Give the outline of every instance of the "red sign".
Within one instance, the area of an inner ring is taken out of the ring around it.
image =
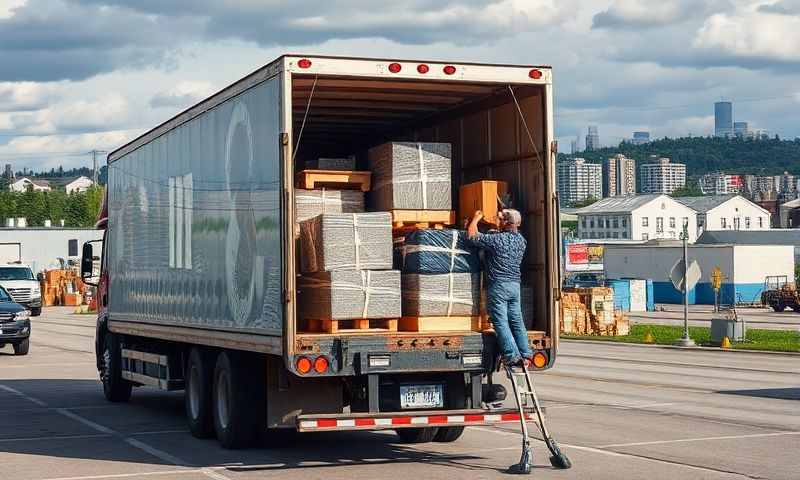
[[[567,247],[568,263],[573,265],[578,264],[589,264],[588,246],[585,244],[568,244]]]

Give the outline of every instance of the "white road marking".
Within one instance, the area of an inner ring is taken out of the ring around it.
[[[15,394],[41,407],[47,407],[46,403],[38,399],[29,396],[25,394],[20,391],[8,386],[4,385],[0,385],[0,389],[4,390],[11,393]]]
[[[705,437],[657,441],[639,442],[616,444],[601,445],[596,448],[626,447],[633,446],[659,445],[666,444],[683,443],[705,441],[754,438],[793,435],[800,435],[800,432],[794,431],[785,431],[783,432],[778,432],[754,434],[734,435],[725,436]]]
[[[99,424],[82,416],[63,408],[56,408],[55,411],[64,416],[87,426],[103,434],[119,438],[130,445],[143,451],[163,461],[178,466],[191,464],[180,458],[158,449],[136,439]],[[39,405],[43,407],[47,407],[46,403],[38,399],[29,396],[13,388],[0,384],[0,389],[8,391]],[[197,469],[194,472],[199,472],[215,480],[231,480],[220,473],[214,471],[208,467]],[[110,478],[101,476],[96,478]],[[82,477],[87,479],[93,477]]]
[[[63,435],[59,436],[37,437],[8,438],[0,438],[0,443],[11,443],[33,441],[41,441],[64,440],[82,439],[103,438],[111,436],[107,434],[87,434],[85,435]]]
[[[212,472],[216,469],[224,469],[224,467],[208,467],[204,468],[196,468],[177,470],[149,471],[150,472],[132,473],[113,474],[101,475],[80,476],[66,477],[54,477],[43,479],[41,480],[99,480],[106,479],[127,478],[143,476],[152,476],[171,475],[184,474],[203,473],[207,470]]]
[[[678,462],[631,454],[605,450],[598,448],[563,443],[559,442],[559,446],[571,449],[615,457],[634,459],[673,466],[683,467],[692,470],[696,470],[705,472],[724,473],[741,476],[743,478],[751,478],[746,475],[735,472],[730,472],[709,468],[686,464]],[[517,432],[504,431],[490,428],[478,427],[471,427],[472,429],[495,434],[520,438],[521,433]]]

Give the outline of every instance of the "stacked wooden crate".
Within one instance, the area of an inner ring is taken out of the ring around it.
[[[87,287],[74,270],[67,270],[55,269],[45,271],[43,280],[40,286],[42,294],[43,306],[52,306],[56,305],[73,306],[77,306],[83,304]]]
[[[592,287],[588,288],[575,288],[565,289],[562,295],[561,309],[562,317],[561,327],[562,333],[577,335],[602,335],[606,336],[625,335],[629,334],[629,322],[622,312],[614,311],[613,289],[606,287]]]

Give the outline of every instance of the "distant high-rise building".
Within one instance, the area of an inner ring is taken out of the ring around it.
[[[645,144],[650,142],[650,132],[646,131],[637,131],[633,132],[633,136],[632,141],[633,144],[638,145]]]
[[[653,162],[644,164],[640,167],[642,184],[640,190],[644,193],[657,193],[670,194],[676,190],[685,186],[686,178],[686,165],[677,163],[671,163],[669,158],[659,158],[652,155]]]
[[[571,140],[570,145],[570,154],[573,155],[577,153],[578,151],[578,144],[577,140]]]
[[[722,101],[714,103],[715,123],[715,137],[728,137],[732,136],[734,132],[733,127],[733,110],[732,103],[727,101]]]
[[[602,199],[602,166],[599,164],[588,163],[582,158],[574,158],[557,164],[557,182],[559,195],[560,199],[563,204],[571,204],[591,198]]]
[[[722,195],[738,193],[743,193],[745,190],[745,178],[741,175],[736,175],[726,174],[722,172],[717,172],[703,175],[698,182],[702,193],[706,195]]]
[[[14,178],[14,173],[11,164],[6,164],[4,169],[3,176],[5,178],[8,180],[13,180]]]
[[[588,126],[588,134],[586,135],[585,146],[586,146],[585,151],[592,151],[596,150],[600,148],[600,140],[597,126]]]
[[[733,122],[734,135],[737,137],[745,138],[749,136],[748,122]]]
[[[603,164],[603,196],[608,197],[634,195],[636,192],[636,179],[635,160],[628,158],[621,154],[618,154],[613,157],[607,158]]]

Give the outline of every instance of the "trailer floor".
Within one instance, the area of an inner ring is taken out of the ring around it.
[[[37,479],[81,480],[100,479],[206,479],[321,478],[330,479],[371,478],[504,478],[503,470],[518,459],[520,439],[515,427],[468,429],[460,441],[450,444],[403,445],[391,432],[353,432],[294,436],[281,449],[222,450],[214,440],[196,440],[187,433],[181,395],[139,388],[129,404],[111,405],[102,398],[91,352],[94,319],[90,316],[68,314],[69,310],[52,308],[34,320],[31,353],[26,357],[12,357],[10,346],[0,350],[0,477],[18,480]],[[796,478],[800,468],[800,416],[796,415],[800,404],[800,356],[741,353],[689,352],[679,350],[566,342],[554,371],[537,377],[537,384],[548,410],[552,430],[575,466],[569,471],[552,470],[542,443],[534,441],[535,478],[648,479],[701,478]]]

